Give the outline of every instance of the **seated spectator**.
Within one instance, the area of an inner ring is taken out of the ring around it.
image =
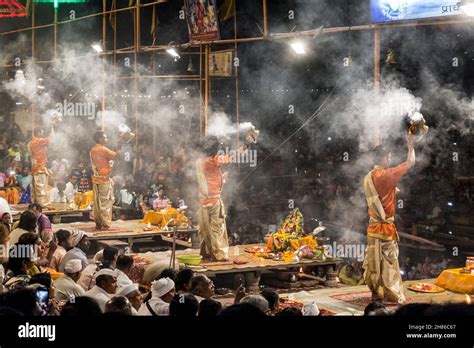
[[[34,212],[37,218],[37,229],[42,241],[45,245],[49,244],[53,239],[53,234],[52,225],[49,219],[46,215],[42,213],[42,208],[40,204],[37,203],[33,203],[28,206],[28,210],[30,210]]]
[[[267,314],[269,313],[269,305],[268,301],[262,296],[260,295],[256,295],[250,294],[252,295],[247,295],[243,297],[240,301],[240,303],[247,303],[253,305],[264,313]]]
[[[67,185],[63,182],[61,181],[56,183],[56,186],[51,189],[48,194],[49,196],[49,201],[53,203],[66,203],[68,202],[67,195],[65,191]]]
[[[129,276],[133,266],[134,262],[134,260],[132,256],[126,255],[121,255],[117,257],[116,265],[116,269],[118,274],[117,279],[117,285],[119,289],[128,285],[133,284],[133,283]]]
[[[78,191],[78,178],[76,174],[72,174],[69,178],[69,181],[66,183],[64,191],[65,193],[67,202],[73,202],[75,197],[75,195]]]
[[[103,253],[102,262],[100,266],[101,269],[105,268],[109,268],[113,270],[115,270],[119,252],[119,249],[115,247],[110,246],[106,246],[103,250]]]
[[[8,233],[10,234],[12,230],[12,217],[10,213],[8,212],[6,212],[1,215],[1,219],[0,223],[1,223],[8,229]]]
[[[106,304],[116,292],[117,288],[116,280],[117,274],[116,272],[107,268],[102,269],[94,275],[95,285],[89,290],[85,292],[85,296],[93,298],[97,301],[102,311],[105,311],[105,306]]]
[[[27,210],[21,214],[19,222],[18,227],[13,230],[10,234],[10,244],[12,245],[17,243],[22,235],[29,232],[35,232],[37,227],[37,217],[33,211]]]
[[[359,275],[355,274],[354,267],[351,265],[344,265],[339,272],[339,278],[340,282],[346,285],[350,285],[352,286],[359,285],[363,284],[363,278]]]
[[[57,296],[58,300],[65,301],[71,300],[77,297],[84,296],[85,292],[83,288],[78,285],[77,282],[81,275],[82,267],[82,263],[79,259],[74,259],[67,262],[64,268],[64,274],[54,281],[55,288],[57,289]]]
[[[68,302],[64,305],[61,311],[60,316],[65,317],[77,318],[81,318],[88,319],[92,317],[96,317],[102,315],[102,311],[97,301],[93,298],[84,296],[79,296],[81,297],[76,297]]]
[[[176,276],[176,290],[178,294],[183,294],[190,293],[190,288],[189,286],[191,278],[195,275],[193,270],[189,268],[185,268],[185,269],[179,271]]]
[[[199,305],[198,317],[207,318],[213,318],[217,316],[218,316],[222,309],[222,304],[219,302],[215,300],[209,299],[205,299],[200,302]]]
[[[214,283],[205,275],[199,274],[191,278],[190,283],[190,291],[196,298],[200,302],[205,299],[211,299],[214,295],[214,289],[215,291]]]
[[[269,304],[269,308],[271,315],[275,315],[279,312],[280,308],[280,300],[278,292],[274,289],[270,288],[266,288],[261,291],[261,295],[266,299]]]
[[[140,309],[138,313],[139,315],[154,316],[164,316],[169,315],[169,309],[170,303],[173,298],[175,294],[175,285],[174,281],[169,278],[161,278],[161,279],[154,281],[151,286],[152,292],[151,290],[152,295],[150,299],[144,302]]]
[[[129,300],[132,306],[132,311],[133,315],[138,315],[138,312],[143,303],[142,298],[142,296],[139,290],[139,286],[134,283],[132,283],[117,289],[117,295],[124,296]]]
[[[59,272],[59,266],[61,262],[67,251],[72,248],[71,242],[72,244],[72,235],[70,231],[62,229],[59,229],[55,234],[57,241],[57,247],[52,256],[50,263],[50,267]]]
[[[28,269],[34,264],[31,260],[31,255],[33,255],[33,249],[28,245],[29,251],[29,257],[19,257],[17,251],[19,244],[15,244],[9,251],[9,256],[6,269],[7,271],[5,277],[4,285],[7,291],[17,288],[21,288],[25,287],[29,284],[30,278],[28,274]]]
[[[113,315],[128,316],[132,316],[132,306],[129,300],[124,296],[120,296],[116,295],[111,298],[105,305],[105,309],[104,313],[112,314]]]
[[[170,203],[170,200],[165,196],[163,187],[157,191],[157,197],[153,202],[153,210],[157,211],[162,209],[166,209]]]
[[[178,294],[173,297],[170,303],[169,308],[169,315],[173,317],[184,317],[182,318],[191,317],[195,317],[198,311],[199,304],[197,300],[194,295],[190,294]]]
[[[175,270],[171,268],[165,268],[160,274],[158,278],[158,279],[163,278],[169,278],[175,282],[176,282],[177,274],[176,270]]]
[[[16,310],[21,313],[25,316],[37,316],[41,315],[41,309],[37,301],[35,291],[34,289],[23,287],[15,288],[1,295],[0,296],[0,307],[8,307]]]
[[[82,263],[84,269],[88,264],[87,256],[86,254],[89,249],[90,245],[90,241],[84,231],[78,230],[72,231],[71,242],[72,249],[68,250],[61,261],[59,268],[59,272],[64,272],[64,267],[67,262],[72,259],[80,259]]]

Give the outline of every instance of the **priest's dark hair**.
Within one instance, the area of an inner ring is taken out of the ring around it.
[[[219,149],[219,141],[217,137],[213,136],[208,136],[204,141],[202,146],[204,154],[207,156],[216,156]]]
[[[93,138],[95,143],[99,143],[101,138],[107,134],[103,131],[96,131],[94,134]]]
[[[390,153],[391,152],[381,145],[379,145],[375,147],[373,151],[374,155],[373,154],[374,162],[375,164],[379,164],[383,162],[384,158],[386,158]]]

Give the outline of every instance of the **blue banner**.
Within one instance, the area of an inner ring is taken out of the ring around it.
[[[406,20],[413,20],[437,17],[443,17],[461,14],[458,4],[459,0],[371,0],[371,15],[373,23],[379,23]]]

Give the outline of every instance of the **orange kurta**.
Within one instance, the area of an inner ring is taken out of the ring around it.
[[[90,154],[91,158],[92,164],[95,168],[97,172],[92,177],[93,183],[104,183],[109,181],[109,175],[111,174],[112,168],[110,163],[110,159],[111,160],[119,155],[118,152],[115,152],[100,144],[96,144],[91,150]]]
[[[221,167],[222,165],[230,163],[231,159],[231,155],[224,155],[216,156],[218,155],[209,157],[203,161],[203,171],[206,179],[208,191],[207,196],[215,196],[220,194],[222,190],[223,182]],[[206,205],[213,205],[220,199],[216,198],[201,198],[201,204]]]
[[[29,144],[29,149],[31,154],[32,164],[32,173],[39,173],[46,172],[47,156],[47,148],[50,140],[46,137],[33,137]]]
[[[379,196],[381,202],[387,218],[391,218],[394,217],[396,208],[396,186],[401,177],[407,173],[409,166],[407,162],[405,162],[396,167],[388,168],[377,167],[372,173],[372,180]],[[395,224],[393,223],[374,223],[368,225],[367,236],[388,240],[397,240],[398,236]],[[376,218],[376,214],[369,208],[368,212],[371,217]]]

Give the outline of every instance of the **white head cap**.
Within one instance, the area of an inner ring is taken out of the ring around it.
[[[162,278],[158,280],[153,282],[152,281],[151,287],[153,296],[157,297],[161,297],[171,291],[175,286],[175,285],[174,281],[169,278]]]
[[[64,268],[64,272],[67,273],[71,274],[79,272],[83,270],[82,264],[81,260],[77,259],[74,259],[70,260],[66,263]]]
[[[105,269],[102,269],[96,273],[94,275],[94,280],[98,279],[96,278],[102,275],[108,275],[117,278],[118,274],[118,272],[114,270],[107,268],[103,268]]]
[[[131,293],[139,290],[139,288],[138,284],[134,283],[132,283],[118,289],[116,294],[120,296],[124,296],[126,297]]]

